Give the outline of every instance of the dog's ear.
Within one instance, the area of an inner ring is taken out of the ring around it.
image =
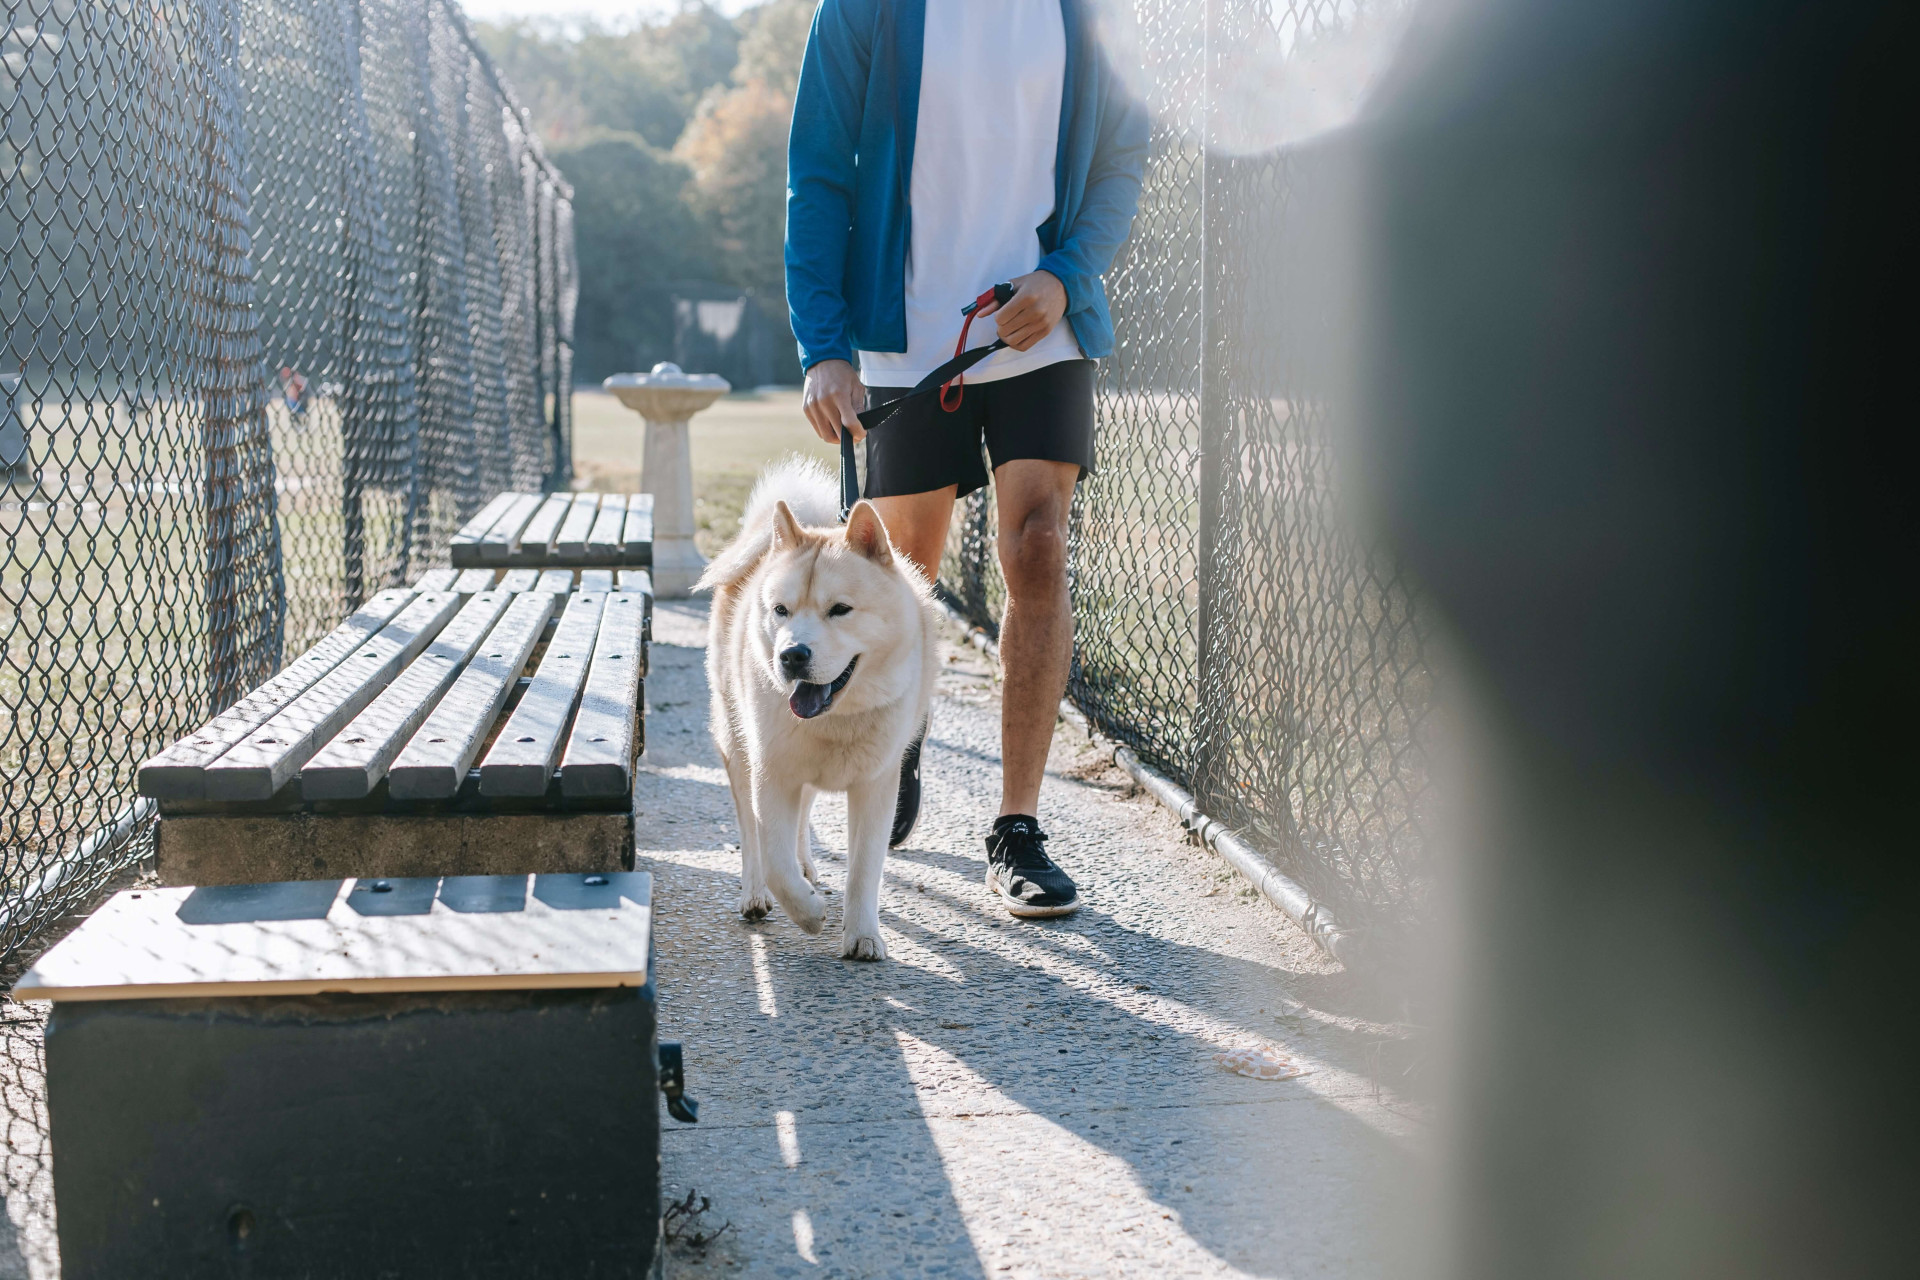
[[[893,553],[889,538],[880,516],[870,502],[862,500],[853,507],[846,526],[846,541],[851,548],[878,565],[885,566],[892,564]]]
[[[775,550],[789,550],[799,545],[803,539],[803,532],[791,509],[784,500],[776,501],[773,515],[772,544]]]

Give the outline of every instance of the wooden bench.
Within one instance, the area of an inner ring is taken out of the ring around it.
[[[644,569],[431,571],[415,587],[383,591],[264,686],[141,766],[136,786],[159,805],[156,864],[163,883],[207,885],[338,877],[613,871],[632,867],[634,762],[645,744],[640,708],[653,600]]]
[[[450,562],[455,568],[500,567],[520,569],[575,568],[584,566],[643,567],[652,565],[653,499],[651,494],[551,493],[506,492],[498,495],[456,533],[450,544]]]
[[[649,876],[621,873],[332,881],[122,891],[34,964],[14,995],[54,1001],[44,1043],[61,1269],[68,1280],[146,1276],[397,1276],[433,1280],[659,1276],[659,1088],[691,1119],[679,1087],[677,1046],[656,1046]]]

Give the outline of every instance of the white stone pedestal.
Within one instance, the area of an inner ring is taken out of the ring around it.
[[[715,375],[688,375],[671,363],[660,363],[646,374],[618,374],[604,380],[603,388],[646,419],[641,489],[654,496],[653,584],[657,598],[685,597],[708,563],[696,548],[690,453],[690,418],[731,389],[728,381]]]

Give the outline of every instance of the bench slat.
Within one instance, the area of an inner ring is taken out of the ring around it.
[[[416,591],[445,591],[451,589],[460,571],[450,568],[440,568],[427,571],[414,586]]]
[[[478,542],[478,559],[469,563],[503,565],[520,546],[522,533],[542,502],[542,494],[516,493],[506,511]],[[458,557],[454,559],[456,566],[463,563]]]
[[[626,495],[606,494],[601,497],[599,508],[587,538],[586,556],[589,560],[609,564],[617,561],[622,557],[624,525],[626,514]]]
[[[579,571],[579,590],[604,594],[614,590],[614,577],[612,569],[600,569],[584,568]]]
[[[601,495],[594,493],[575,493],[572,498],[572,503],[554,544],[554,554],[563,559],[576,561],[585,556],[588,539]]]
[[[617,590],[639,593],[651,597],[653,593],[650,571],[646,569],[621,569],[616,576]]]
[[[518,593],[537,589],[540,574],[538,570],[527,568],[507,570],[502,576],[498,586],[499,590],[514,593]]]
[[[589,666],[606,595],[582,590],[573,594],[529,687],[480,765],[480,791],[483,796],[544,796],[561,750],[562,737]]]
[[[417,659],[336,736],[320,748],[299,772],[303,799],[355,799],[370,793],[515,597],[504,590],[474,594]]]
[[[396,799],[447,799],[456,795],[496,718],[551,617],[559,597],[545,591],[517,594],[478,652],[389,767],[389,794]]]
[[[492,589],[495,570],[488,568],[474,568],[462,571],[449,589],[461,595],[472,595]]]
[[[550,553],[561,524],[571,506],[572,494],[561,492],[546,495],[522,536],[521,551],[522,555],[543,558]]]
[[[565,594],[573,590],[573,575],[570,570],[558,569],[550,569],[541,572],[536,590]]]
[[[460,596],[450,593],[424,593],[413,600],[395,619],[292,703],[204,769],[206,800],[262,800],[271,798],[317,750],[353,718],[431,641],[459,608]]]
[[[499,518],[507,511],[516,495],[510,492],[502,492],[492,499],[457,531],[451,540],[451,545],[468,546],[477,543]]]
[[[626,516],[623,533],[624,559],[629,563],[637,562],[651,566],[651,546],[653,538],[653,495],[649,494],[628,495]]]
[[[606,598],[591,664],[560,770],[563,796],[622,796],[631,791],[635,733],[645,640],[645,599],[637,594],[615,593]]]
[[[401,612],[415,596],[412,589],[391,589],[377,594],[338,627],[259,688],[206,724],[141,765],[136,786],[142,795],[160,799],[204,799],[204,769],[252,731],[286,708]]]

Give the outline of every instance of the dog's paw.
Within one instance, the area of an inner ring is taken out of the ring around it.
[[[882,961],[887,959],[887,948],[877,928],[870,932],[864,931],[848,934],[843,938],[842,958],[863,961]]]
[[[750,922],[757,922],[764,919],[773,908],[774,902],[770,895],[763,892],[759,894],[744,894],[736,901],[736,907],[741,917]]]
[[[783,903],[792,922],[808,935],[816,935],[821,932],[824,924],[826,908],[826,899],[817,892],[809,892],[804,898],[794,902]]]

